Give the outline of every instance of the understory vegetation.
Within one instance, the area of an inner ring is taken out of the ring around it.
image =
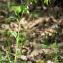
[[[1,0],[0,3],[0,63],[63,63],[63,0]]]

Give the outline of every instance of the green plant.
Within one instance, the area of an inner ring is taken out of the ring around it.
[[[0,52],[0,63],[2,63],[2,57],[3,59],[2,55],[3,57],[1,50]]]
[[[59,53],[54,53],[54,55],[53,59],[54,63],[61,63],[61,58]]]
[[[16,32],[12,31],[11,33],[13,37],[14,36],[16,40],[16,41],[15,54],[15,58],[14,63],[17,63],[17,59],[20,54],[21,56],[21,49],[20,51],[19,47],[21,43],[21,46],[25,44],[24,43],[26,40],[26,36],[24,32],[19,33],[21,32]]]
[[[28,8],[28,6],[24,5],[21,5],[17,6],[11,6],[10,10],[14,12],[16,16],[19,16],[20,13],[21,15],[27,13],[29,13]]]
[[[48,5],[49,0],[44,0],[44,4]]]
[[[42,60],[37,60],[36,63],[46,63],[46,61]]]

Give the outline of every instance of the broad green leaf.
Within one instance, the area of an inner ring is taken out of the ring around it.
[[[28,12],[28,7],[24,5],[21,5],[21,13],[23,14]]]
[[[18,16],[20,12],[21,14],[25,13],[29,13],[27,5],[25,6],[26,5],[21,5],[19,6],[13,6],[11,7],[11,11],[14,11],[15,15],[17,15]]]
[[[44,0],[44,2],[47,6],[49,1],[49,0]]]
[[[14,11],[17,16],[21,11],[21,7],[19,6],[12,6],[11,9],[11,11]]]

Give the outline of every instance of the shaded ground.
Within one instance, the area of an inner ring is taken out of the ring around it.
[[[9,55],[11,55],[13,57],[15,56],[16,40],[10,33],[12,31],[18,32],[18,30],[21,34],[22,33],[20,37],[22,38],[19,38],[24,40],[19,41],[19,45],[18,50],[20,52],[17,56],[18,60],[21,60],[28,61],[28,63],[34,63],[32,62],[37,63],[48,63],[49,60],[51,63],[55,63],[53,62],[58,63],[59,61],[59,63],[63,63],[62,60],[63,62],[63,16],[62,11],[63,9],[58,7],[53,7],[55,8],[48,8],[48,10],[35,11],[29,16],[27,17],[26,15],[26,18],[24,17],[19,20],[19,22],[15,21],[10,21],[9,19],[5,19],[8,17],[5,17],[2,13],[0,16],[0,49],[4,56],[6,56],[8,51],[10,50]],[[6,13],[0,10],[0,14],[1,13],[3,12],[4,14]],[[23,37],[24,34],[24,37],[27,37],[23,39],[22,35]],[[25,43],[22,43],[23,42]],[[23,44],[25,45],[22,45]],[[57,61],[58,59],[58,62]]]

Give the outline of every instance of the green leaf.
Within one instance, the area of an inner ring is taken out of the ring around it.
[[[52,48],[58,48],[58,46],[56,42],[52,44],[49,46]]]
[[[21,13],[23,14],[28,12],[29,13],[27,4],[25,7],[25,5],[21,5]]]
[[[48,45],[42,44],[41,43],[41,47],[44,48],[48,48]]]
[[[49,1],[49,0],[44,0],[44,2],[47,6]]]
[[[13,6],[11,7],[11,11],[14,11],[15,15],[17,15],[18,16],[20,12],[21,14],[25,13],[29,13],[28,8],[28,6],[26,5],[21,5],[19,6]]]
[[[43,60],[37,60],[36,63],[47,63]]]
[[[16,39],[17,35],[17,32],[11,31],[11,35],[15,37]]]
[[[15,12],[15,15],[18,15],[21,11],[21,7],[19,6],[13,6],[10,8],[12,9],[10,10]]]

